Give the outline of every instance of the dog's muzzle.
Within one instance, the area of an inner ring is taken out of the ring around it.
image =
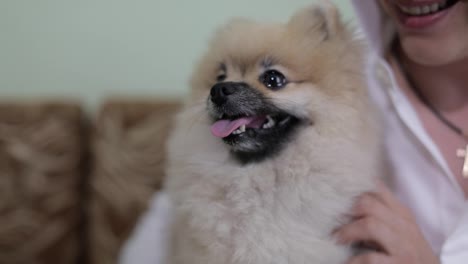
[[[208,101],[208,110],[213,120],[211,127],[211,131],[214,136],[220,138],[226,143],[231,146],[232,151],[240,161],[244,162],[259,161],[278,152],[285,143],[290,137],[294,129],[299,123],[299,119],[276,107],[272,101],[267,98],[259,91],[243,82],[221,82],[214,85],[211,89]]]

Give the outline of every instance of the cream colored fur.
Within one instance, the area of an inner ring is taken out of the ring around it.
[[[327,264],[343,263],[350,253],[350,249],[336,244],[331,235],[334,228],[347,221],[346,215],[358,195],[373,188],[375,178],[379,176],[380,157],[378,133],[372,107],[369,102],[364,80],[362,46],[341,21],[334,7],[313,6],[300,11],[286,24],[261,24],[245,20],[234,20],[218,31],[207,53],[202,59],[193,76],[191,97],[177,117],[176,126],[169,141],[169,162],[166,188],[176,210],[169,264],[300,264],[304,263]],[[216,79],[218,65],[222,60],[230,66],[228,81],[244,81],[271,98],[276,106],[310,121],[298,129],[292,139],[278,155],[260,162],[241,165],[230,154],[229,146],[210,134],[211,121],[207,113],[206,102],[210,90]],[[258,82],[259,62],[263,57],[273,57],[278,63],[276,68],[283,72],[291,82],[285,89],[271,92]],[[248,65],[245,75],[236,71],[234,65]]]

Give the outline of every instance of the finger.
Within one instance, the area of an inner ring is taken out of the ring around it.
[[[379,181],[377,184],[377,192],[382,199],[383,197],[383,201],[389,203],[389,204],[400,203],[398,199],[395,196],[384,183]]]
[[[385,254],[372,252],[372,253],[361,254],[353,257],[346,263],[348,264],[390,264],[390,257],[386,255]]]
[[[412,221],[412,214],[408,208],[402,204],[400,200],[398,200],[394,194],[381,182],[378,182],[377,188],[376,192],[374,192],[368,193],[371,195],[382,202],[385,205],[393,212],[405,217],[407,219]]]
[[[381,248],[388,254],[392,254],[395,250],[401,243],[398,238],[395,231],[383,222],[375,218],[371,217],[366,217],[344,225],[336,234],[339,243],[344,244],[350,244],[358,242],[364,242],[368,241],[377,244]]]
[[[393,195],[383,183],[379,181],[376,185],[376,189],[372,191],[368,192],[367,192],[359,197],[358,201],[361,196],[365,196],[365,195],[373,197],[381,203],[387,207],[391,209],[393,203],[394,204],[395,203]]]
[[[371,193],[365,193],[358,198],[354,205],[352,209],[351,216],[358,218],[369,216],[369,215],[378,216],[386,215],[389,210],[389,208],[375,195]]]
[[[363,218],[369,216],[376,218],[390,226],[394,227],[394,229],[398,229],[398,225],[399,226],[405,223],[405,222],[398,213],[391,210],[392,208],[387,207],[382,201],[371,194],[364,194],[357,200],[350,215],[356,219]]]

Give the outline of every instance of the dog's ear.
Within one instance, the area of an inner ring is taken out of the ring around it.
[[[310,6],[303,9],[296,13],[290,20],[288,24],[289,27],[298,33],[316,37],[318,33],[322,40],[326,40],[331,39],[342,31],[344,27],[340,17],[340,13],[336,6],[332,2],[327,0],[315,5]]]

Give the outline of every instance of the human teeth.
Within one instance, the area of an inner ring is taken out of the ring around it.
[[[273,127],[275,124],[275,122],[271,116],[267,116],[266,119],[267,117],[267,123],[265,123],[262,127],[262,128],[267,129]]]
[[[400,10],[404,13],[410,15],[418,16],[421,15],[427,15],[438,11],[443,8],[447,5],[447,1],[443,1],[439,3],[435,3],[421,6],[414,6],[410,7],[406,6],[399,6]]]
[[[410,13],[416,15],[422,14],[421,13],[421,8],[419,7],[411,7],[410,9]]]
[[[400,8],[403,12],[408,13],[410,12],[410,9],[404,6],[400,6]]]
[[[423,6],[422,9],[421,13],[426,14],[426,13],[430,13],[431,9],[431,7],[429,6]]]

